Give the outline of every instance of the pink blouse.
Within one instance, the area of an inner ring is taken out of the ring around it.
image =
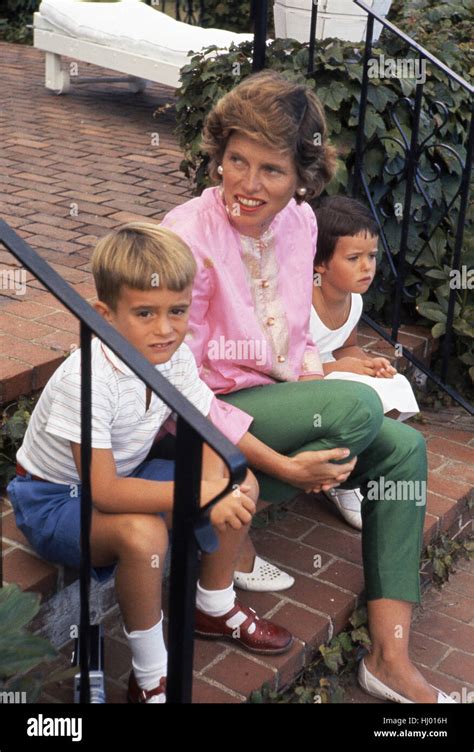
[[[298,205],[294,199],[276,216],[267,231],[257,240],[240,234],[230,223],[219,187],[205,189],[201,196],[175,208],[166,215],[161,224],[180,236],[190,247],[197,261],[198,270],[194,285],[188,333],[186,340],[194,355],[202,378],[216,394],[233,392],[246,388],[283,381],[297,381],[301,375],[323,374],[319,353],[309,333],[310,314],[312,302],[313,260],[316,246],[317,228],[314,213],[306,203]]]

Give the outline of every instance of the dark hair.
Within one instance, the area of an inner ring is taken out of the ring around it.
[[[353,236],[364,233],[374,237],[379,236],[379,228],[369,209],[359,201],[345,196],[327,196],[311,204],[316,216],[318,228],[317,245],[315,260],[318,264],[328,264],[332,258],[338,238],[344,236]]]
[[[243,134],[268,147],[282,152],[289,151],[294,161],[300,187],[306,188],[306,200],[319,195],[335,173],[337,152],[329,143],[327,127],[322,104],[312,89],[306,85],[287,80],[284,76],[272,70],[265,70],[249,76],[218,100],[206,117],[202,139],[202,149],[210,156],[209,171],[211,179],[217,183],[220,179],[217,169],[222,160],[229,137],[235,132]],[[304,199],[296,192],[295,197],[297,203],[302,203]]]

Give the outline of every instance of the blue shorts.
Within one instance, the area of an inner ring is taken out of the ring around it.
[[[17,475],[8,485],[7,491],[14,510],[17,525],[39,556],[52,562],[78,569],[80,565],[80,506],[81,484],[77,486],[77,495],[71,498],[71,485],[58,484],[45,481],[33,480],[28,473],[25,477]],[[174,481],[174,462],[169,460],[153,459],[142,463],[128,476],[158,481]],[[109,566],[92,568],[92,577],[100,582],[107,580],[113,575],[115,564]]]

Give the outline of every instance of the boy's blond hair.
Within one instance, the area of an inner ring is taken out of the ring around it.
[[[128,223],[109,233],[98,242],[92,256],[92,270],[99,300],[107,304],[111,309],[115,311],[122,285],[140,290],[165,288],[179,293],[193,283],[197,268],[196,262],[189,248],[181,238],[171,231],[156,224],[136,221]]]

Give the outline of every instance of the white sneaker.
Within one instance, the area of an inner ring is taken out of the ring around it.
[[[414,702],[396,692],[375,677],[367,668],[363,659],[359,662],[358,681],[361,688],[369,694],[377,698],[387,700],[395,703],[408,704],[415,704]],[[434,686],[433,688],[438,692],[437,704],[457,704],[455,700]]]
[[[358,489],[349,489],[333,488],[328,491],[323,491],[324,495],[335,505],[341,515],[347,523],[358,530],[362,530],[361,504],[363,497]]]
[[[243,590],[262,592],[270,591],[271,592],[284,590],[290,588],[295,582],[294,578],[260,557],[256,556],[252,572],[234,572],[234,585]]]

